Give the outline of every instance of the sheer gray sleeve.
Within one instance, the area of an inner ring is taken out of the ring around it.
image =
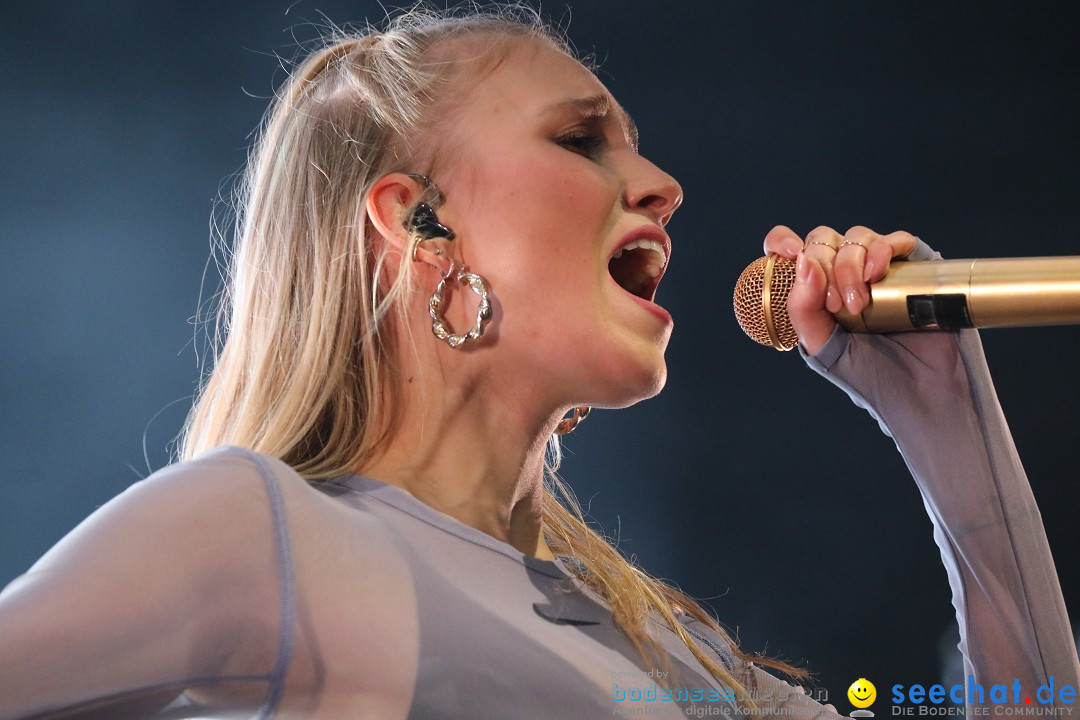
[[[172,466],[133,486],[89,517],[0,594],[0,719],[39,717],[172,717],[170,706],[206,707],[229,714],[269,716],[276,704],[291,645],[289,551],[280,492],[265,459],[243,450],[231,448],[212,451],[194,461]]]
[[[877,419],[883,431],[894,439],[920,489],[949,578],[967,674],[988,690],[992,684],[1012,684],[1016,678],[1029,694],[1053,676],[1057,688],[1065,684],[1077,688],[1080,671],[1070,625],[1041,518],[997,399],[977,331],[910,333],[874,336],[849,334],[839,329],[816,356],[805,358],[810,367],[843,390]],[[921,242],[911,259],[940,258]]]

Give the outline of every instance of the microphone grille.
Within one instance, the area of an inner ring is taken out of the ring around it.
[[[795,281],[795,261],[771,255],[757,259],[742,272],[735,286],[733,301],[735,315],[740,327],[750,338],[763,345],[770,345],[779,350],[790,350],[797,344],[798,338],[791,324],[786,307],[787,300]]]

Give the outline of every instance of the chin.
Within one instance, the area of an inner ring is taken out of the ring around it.
[[[660,393],[666,385],[667,375],[667,368],[665,362],[661,367],[660,371],[654,374],[647,385],[645,392],[638,400],[644,400],[654,397]]]
[[[616,409],[625,408],[658,395],[666,384],[667,374],[666,362],[661,358],[658,364],[650,368],[641,368],[641,372],[633,383],[629,382],[622,386],[621,391],[613,388],[612,397],[606,401],[588,403],[595,407],[607,409]]]

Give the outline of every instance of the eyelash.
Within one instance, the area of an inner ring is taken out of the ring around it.
[[[601,134],[593,132],[581,130],[576,130],[559,137],[555,142],[571,151],[586,157],[594,157],[598,151],[605,145],[605,139]]]

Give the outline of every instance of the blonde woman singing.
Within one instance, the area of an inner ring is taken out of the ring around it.
[[[644,714],[676,717],[744,713],[809,718],[837,716],[770,672],[800,670],[743,653],[696,601],[633,566],[589,528],[546,462],[554,439],[585,420],[589,407],[625,408],[662,390],[672,317],[653,300],[673,248],[664,226],[682,201],[677,181],[638,153],[635,124],[561,38],[521,9],[489,13],[402,12],[382,30],[335,38],[297,67],[277,96],[251,157],[243,186],[219,354],[185,428],[182,461],[133,486],[85,521],[0,594],[0,717],[193,717],[578,720]],[[836,329],[831,311],[864,307],[868,288],[899,257],[931,258],[931,251],[909,234],[819,228],[804,239],[779,226],[765,239],[765,249],[799,261],[790,308],[808,363],[872,411],[905,455],[927,503],[952,586],[968,671],[978,683],[1077,685],[1077,657],[1041,521],[1000,412],[974,332],[854,338]]]

